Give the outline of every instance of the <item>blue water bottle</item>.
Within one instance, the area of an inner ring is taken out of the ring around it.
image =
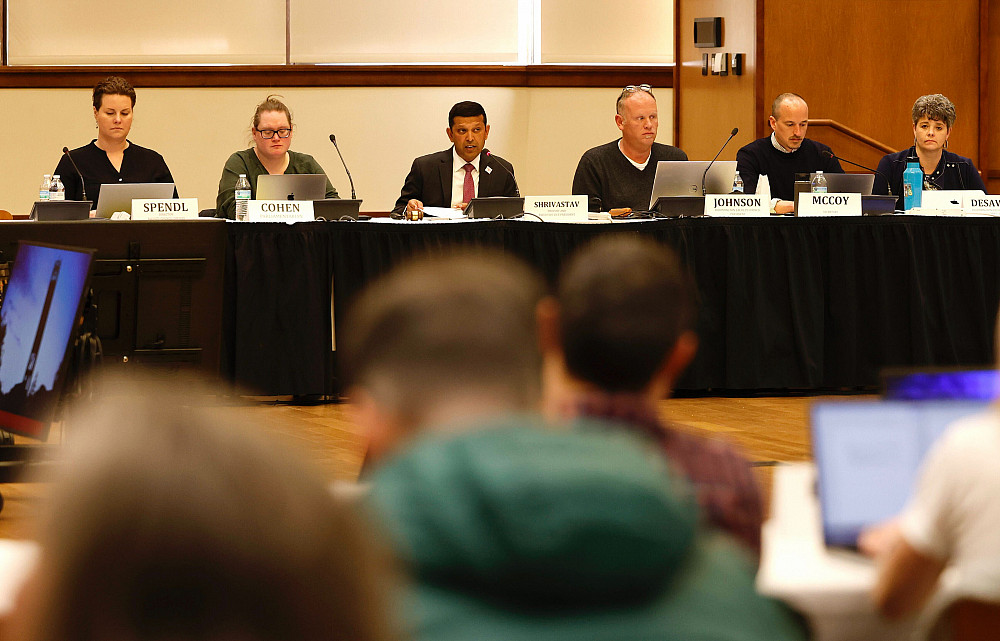
[[[921,207],[922,199],[923,173],[918,162],[914,161],[907,162],[907,167],[903,174],[903,182],[904,210],[908,211],[915,207]]]

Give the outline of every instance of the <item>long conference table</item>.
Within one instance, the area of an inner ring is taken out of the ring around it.
[[[891,216],[851,218],[693,218],[605,224],[542,223],[525,220],[489,220],[454,222],[319,222],[294,224],[228,224],[227,231],[221,364],[223,375],[246,394],[337,394],[343,388],[336,364],[335,341],[350,302],[367,283],[413,254],[438,252],[460,246],[497,248],[532,263],[553,283],[566,256],[595,236],[610,233],[642,234],[675,248],[697,284],[699,354],[677,385],[678,391],[696,393],[735,393],[868,389],[878,385],[880,369],[895,366],[945,367],[992,364],[995,320],[1000,298],[1000,221],[992,218]]]

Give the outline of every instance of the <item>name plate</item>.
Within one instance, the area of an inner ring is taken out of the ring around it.
[[[300,201],[280,200],[251,200],[248,204],[248,222],[282,222],[289,223],[314,221],[313,202],[304,200]]]
[[[768,198],[761,194],[709,194],[705,196],[704,215],[712,217],[731,216],[753,217],[764,216],[769,216],[770,203]]]
[[[198,218],[199,207],[197,198],[185,198],[181,199],[132,199],[131,220],[163,220],[194,219]]]
[[[1000,216],[1000,196],[986,196],[982,195],[968,196],[963,196],[963,205],[962,209],[964,213],[996,216]]]
[[[862,199],[860,193],[823,193],[801,192],[799,196],[797,212],[798,217],[819,216],[862,216]]]
[[[525,197],[524,204],[524,212],[535,214],[547,222],[588,222],[589,218],[588,209],[588,196],[559,195],[557,196],[539,196]]]

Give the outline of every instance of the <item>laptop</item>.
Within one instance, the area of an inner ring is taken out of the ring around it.
[[[359,217],[360,206],[363,201],[360,199],[323,199],[313,201],[314,218],[317,220],[334,221],[341,220],[345,217],[356,221]]]
[[[109,183],[102,184],[96,208],[98,218],[110,218],[113,213],[120,211],[131,213],[132,199],[169,199],[174,197],[175,187],[174,183]]]
[[[974,368],[942,368],[926,369],[904,368],[889,368],[880,373],[883,398],[905,400],[975,400],[990,401],[1000,398],[1000,371],[992,367]]]
[[[875,174],[855,173],[825,173],[823,174],[827,181],[828,193],[856,193],[868,196],[872,195]],[[817,173],[810,173],[809,178],[810,183]]]
[[[702,196],[702,178],[710,161],[658,161],[649,205],[651,210],[659,197]],[[730,194],[732,190],[736,169],[736,161],[716,161],[711,167],[705,179],[706,193],[713,194]]]
[[[37,201],[33,203],[29,216],[29,220],[46,221],[63,221],[88,220],[90,216],[91,201],[74,201],[64,200],[62,201]]]
[[[985,410],[989,402],[953,400],[949,401],[841,401],[813,403],[810,422],[813,454],[817,471],[817,485],[824,541],[827,546],[857,549],[857,537],[863,529],[883,522],[897,515],[903,510],[914,490],[923,458],[934,442],[952,422]]]
[[[263,174],[258,177],[255,195],[255,200],[322,200],[326,198],[327,175],[323,174],[281,174],[275,175]]]
[[[524,211],[524,197],[489,197],[481,198],[477,197],[470,200],[466,208],[465,213],[468,218],[512,218],[521,216]]]

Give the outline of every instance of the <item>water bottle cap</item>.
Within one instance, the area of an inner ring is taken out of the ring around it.
[[[246,177],[246,174],[239,174],[239,177],[244,178]]]
[[[60,176],[57,174],[53,174],[52,177],[53,180],[58,179],[59,179]]]
[[[815,173],[818,175],[822,175],[823,173],[823,171],[821,170],[817,170]]]

